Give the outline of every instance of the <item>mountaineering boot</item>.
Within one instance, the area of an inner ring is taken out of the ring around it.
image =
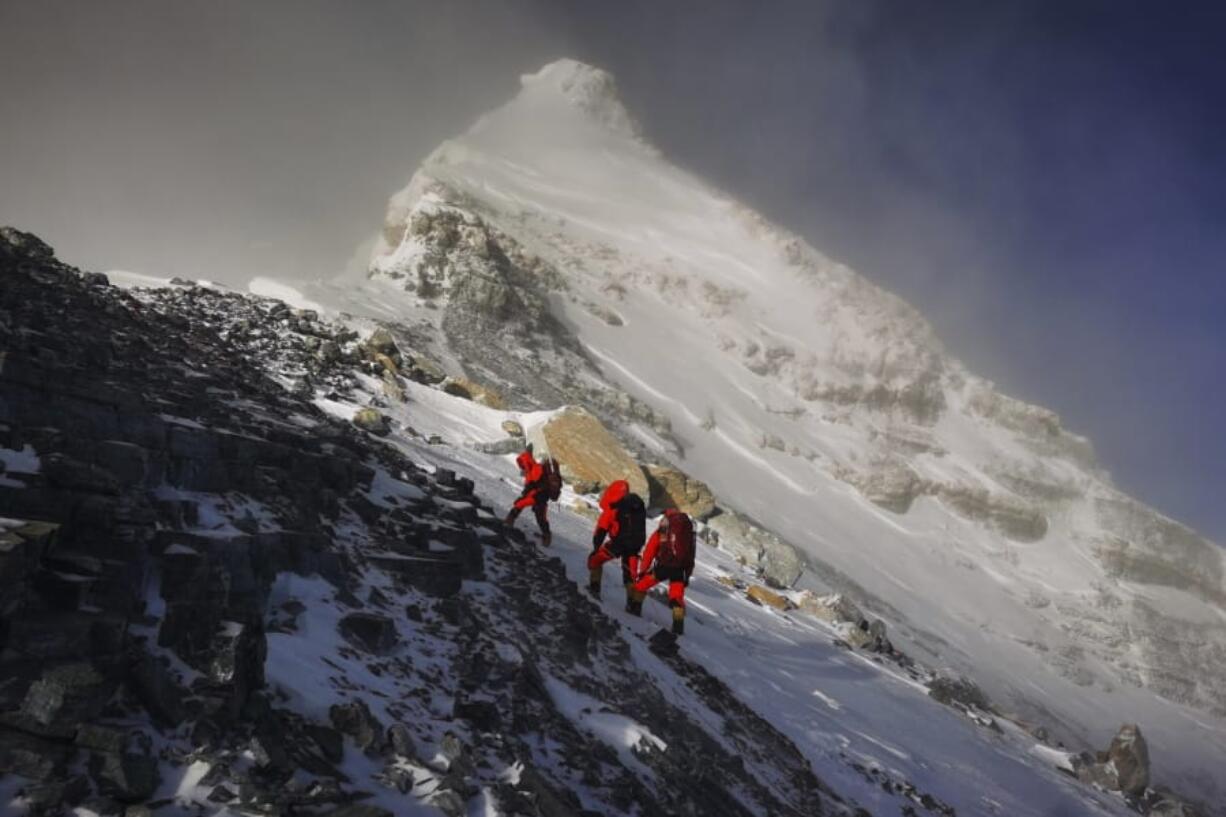
[[[588,590],[589,594],[598,599],[600,596],[602,572],[600,568],[589,569],[589,579]]]
[[[549,547],[551,544],[551,530],[546,530],[541,533],[541,543],[543,547]]]
[[[640,593],[632,588],[628,590],[625,611],[636,616],[641,616],[642,612],[642,603],[645,597],[645,593]]]
[[[684,633],[685,609],[683,606],[677,605],[672,606],[672,618],[673,616],[672,630],[673,634],[680,636]]]
[[[512,509],[503,520],[503,525],[506,527],[514,527],[517,518],[519,514],[519,509]]]

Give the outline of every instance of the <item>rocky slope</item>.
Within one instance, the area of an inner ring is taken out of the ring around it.
[[[791,743],[704,670],[677,657],[679,685],[666,687],[632,663],[624,635],[568,580],[560,563],[506,532],[466,479],[428,467],[317,409],[310,396],[349,393],[379,353],[346,328],[275,302],[195,286],[128,293],[60,264],[37,238],[6,229],[0,236],[0,445],[7,468],[0,474],[0,678],[0,808],[37,813],[149,813],[464,814],[478,800],[509,814],[627,813],[838,814],[852,809],[823,784]],[[584,717],[604,718],[615,739],[582,727]],[[668,745],[650,734],[666,725]]]
[[[524,78],[521,94],[436,150],[391,202],[367,282],[321,283],[308,296],[362,314],[388,316],[435,330],[433,354],[451,368],[496,386],[517,409],[582,404],[606,422],[643,461],[680,469],[710,487],[722,508],[751,524],[759,543],[743,551],[779,585],[849,593],[879,613],[927,661],[976,675],[995,698],[1032,720],[1047,722],[1064,740],[1103,745],[1119,720],[1144,722],[1165,772],[1213,799],[1226,801],[1219,770],[1226,761],[1226,592],[1223,549],[1118,491],[1096,464],[1090,442],[1064,428],[1054,413],[1003,395],[947,354],[921,316],[903,302],[659,157],[625,110],[607,73],[563,60]]]

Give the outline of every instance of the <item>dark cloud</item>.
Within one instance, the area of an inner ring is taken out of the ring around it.
[[[666,153],[921,307],[957,356],[1016,395],[1053,407],[1097,443],[1102,458],[1124,487],[1225,541],[1226,444],[1220,431],[1226,368],[1226,152],[1222,152],[1225,6],[1096,0],[986,3],[975,0],[800,2],[367,2],[0,2],[0,72],[7,78],[0,144],[0,220],[40,232],[73,263],[241,282],[256,274],[316,277],[338,270],[379,223],[385,200],[434,146],[513,93],[519,75],[559,56],[574,56],[613,70],[628,101]]]

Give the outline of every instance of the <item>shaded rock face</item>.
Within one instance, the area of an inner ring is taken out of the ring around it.
[[[804,570],[804,561],[796,549],[780,538],[731,511],[724,511],[708,520],[709,531],[714,534],[711,538],[720,549],[728,551],[746,563],[761,570],[763,578],[773,587],[788,588],[795,584]]]
[[[1024,444],[1036,453],[1068,459],[1087,468],[1095,468],[1096,460],[1092,446],[1086,438],[1070,433],[1062,427],[1059,416],[1050,410],[1006,396],[985,386],[970,395],[967,404],[971,411],[1017,433]]]
[[[935,496],[960,515],[979,523],[1017,541],[1026,542],[1038,541],[1046,535],[1048,528],[1047,515],[1037,506],[1019,497],[960,484],[934,481],[920,477],[904,459],[886,456],[864,468],[836,467],[833,472],[836,477],[854,486],[870,501],[895,513],[906,514],[917,499],[923,496]]]
[[[1117,496],[1096,499],[1094,506],[1101,524],[1110,534],[1097,542],[1093,552],[1112,577],[1132,583],[1174,589],[1218,605],[1226,605],[1226,552],[1189,529],[1132,500]],[[1190,619],[1170,611],[1164,612],[1141,597],[1127,601],[1130,616],[1126,643],[1146,668],[1145,685],[1170,700],[1203,708],[1218,715],[1226,715],[1226,675],[1212,670],[1226,661],[1226,624],[1220,619]]]
[[[937,487],[936,492],[940,499],[962,515],[985,524],[1012,539],[1023,542],[1033,542],[1042,539],[1047,534],[1048,522],[1046,516],[1038,509],[1022,501],[991,493],[985,489],[974,489],[964,486],[942,486]]]
[[[1226,558],[1221,549],[1187,527],[1166,518],[1135,501],[1122,497],[1097,499],[1095,507],[1099,521],[1115,538],[1102,544],[1098,552],[1099,557],[1115,575],[1130,581],[1172,587],[1190,592],[1226,606]]]
[[[649,465],[644,468],[650,487],[650,506],[663,509],[676,508],[699,520],[705,520],[717,511],[715,498],[707,485],[701,481],[690,477],[679,469],[664,465]]]
[[[606,391],[579,385],[599,381],[599,373],[572,333],[550,312],[548,295],[565,287],[565,279],[554,267],[523,249],[518,242],[486,221],[470,198],[420,171],[410,184],[411,195],[395,197],[390,203],[381,244],[370,264],[370,277],[391,279],[442,311],[440,325],[448,356],[457,360],[469,380],[498,387],[501,406],[540,409],[581,402],[595,407]],[[414,355],[414,379],[437,384],[446,376],[441,369]],[[505,338],[524,353],[507,355],[507,344],[490,344],[490,337]],[[601,412],[607,422],[614,418]]]
[[[384,238],[397,251],[384,259],[376,259],[370,275],[404,282],[405,286],[424,299],[444,298],[450,307],[485,325],[516,323],[531,325],[547,320],[548,308],[543,295],[546,284],[558,285],[561,277],[545,267],[540,258],[526,254],[513,239],[487,224],[480,216],[459,207],[444,206],[420,206],[414,209],[403,226],[387,225]]]
[[[549,455],[559,460],[563,477],[578,493],[594,492],[616,480],[623,479],[629,482],[631,491],[646,499],[650,490],[646,475],[631,454],[594,415],[579,407],[570,407],[543,424],[527,429],[527,438],[541,455]]]
[[[950,706],[957,704],[968,707],[974,707],[980,710],[987,711],[991,708],[988,698],[974,682],[964,678],[956,678],[940,677],[933,680],[929,685],[929,696],[941,703]]]
[[[804,381],[797,395],[808,401],[821,401],[840,406],[859,406],[888,414],[895,413],[908,420],[923,425],[934,425],[946,409],[946,397],[937,371],[923,373],[904,385],[893,385],[882,383],[833,384],[814,380]]]
[[[887,459],[875,464],[867,470],[856,470],[844,467],[836,469],[835,475],[855,487],[869,500],[882,507],[899,514],[907,513],[916,499],[930,491],[927,482],[919,477],[912,468],[900,459]]]

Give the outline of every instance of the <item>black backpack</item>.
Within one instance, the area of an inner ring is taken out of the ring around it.
[[[550,501],[557,501],[560,497],[563,485],[563,480],[560,471],[560,466],[556,458],[548,458],[542,463],[543,469],[542,486],[545,494]]]
[[[642,499],[637,494],[629,493],[615,505],[618,523],[618,533],[614,544],[616,552],[622,555],[640,553],[646,541],[646,509]]]

